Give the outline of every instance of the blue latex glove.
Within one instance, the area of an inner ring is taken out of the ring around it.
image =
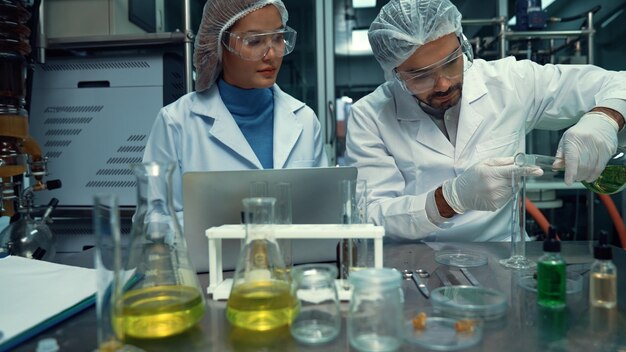
[[[445,200],[456,213],[461,214],[468,210],[475,210],[494,211],[505,205],[513,196],[513,185],[512,178],[513,172],[518,172],[520,176],[541,176],[543,173],[542,169],[536,166],[527,166],[521,167],[514,164],[514,157],[504,157],[484,160],[473,165],[460,175],[443,183],[442,192]]]
[[[617,133],[619,128],[618,123],[603,112],[592,111],[587,113],[573,126],[564,133],[558,145],[556,156],[557,160],[553,166],[556,170],[565,168],[564,182],[570,186],[574,181],[581,181],[592,182],[596,180],[604,169],[610,157],[614,155],[617,149],[618,143]]]

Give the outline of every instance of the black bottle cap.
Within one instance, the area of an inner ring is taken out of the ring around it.
[[[602,230],[604,231],[600,231],[599,240],[596,246],[594,246],[594,258],[601,260],[612,260],[612,250],[608,243],[608,235],[607,231]]]
[[[560,252],[561,248],[560,242],[557,238],[557,232],[555,227],[551,226],[550,227],[548,233],[548,237],[544,240],[543,247],[544,252]]]

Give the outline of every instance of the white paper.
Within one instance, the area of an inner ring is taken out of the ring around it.
[[[27,330],[84,300],[96,292],[96,270],[69,266],[15,256],[8,256],[0,260],[0,330],[3,334],[0,338],[0,344]]]

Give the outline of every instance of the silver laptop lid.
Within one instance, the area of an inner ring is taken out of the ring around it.
[[[236,224],[241,223],[242,199],[250,196],[250,183],[263,181],[268,183],[270,193],[276,183],[287,182],[291,184],[292,207],[292,220],[294,224],[308,224],[341,223],[341,203],[340,180],[356,180],[358,170],[354,167],[328,167],[320,168],[249,170],[188,172],[183,175],[184,232],[192,262],[197,272],[208,272],[208,244],[204,233],[208,228],[225,224]],[[292,254],[294,263],[335,261],[337,240],[293,240],[292,245]],[[223,256],[223,269],[228,270],[234,269],[239,253],[239,241],[225,240],[222,247]]]

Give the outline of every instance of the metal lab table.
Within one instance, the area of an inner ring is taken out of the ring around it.
[[[614,247],[614,261],[618,268],[619,310],[590,309],[588,302],[588,273],[584,273],[582,293],[568,295],[567,309],[560,311],[541,311],[537,308],[535,295],[517,286],[518,272],[507,270],[498,263],[499,259],[509,257],[509,243],[447,243],[447,247],[464,248],[484,252],[488,257],[488,265],[469,269],[482,286],[497,289],[507,294],[509,306],[505,317],[485,323],[482,343],[466,351],[599,351],[626,351],[626,276],[626,252]],[[207,299],[207,310],[200,324],[186,333],[166,339],[147,341],[138,341],[134,344],[148,351],[354,351],[347,340],[346,325],[347,303],[342,304],[342,329],[338,338],[329,344],[313,347],[301,345],[294,341],[286,328],[278,332],[257,334],[231,328],[225,317],[226,302]],[[94,307],[90,308],[18,346],[14,351],[35,351],[39,339],[56,337],[62,352],[93,351],[97,346],[96,337],[97,325]],[[434,249],[424,244],[386,244],[384,250],[384,266],[400,269],[426,268],[431,274],[438,270],[446,270],[434,261]],[[562,242],[564,256],[567,262],[574,264],[584,272],[592,260],[589,242]],[[403,281],[406,319],[421,307],[430,306],[430,302],[419,293],[412,281]],[[527,257],[536,260],[541,254],[541,243],[531,241],[527,246]],[[89,266],[92,262],[88,255],[81,254],[63,261],[69,264]],[[437,275],[431,275],[428,284],[431,291],[442,285]],[[204,292],[208,284],[208,274],[200,274],[199,278]],[[416,346],[405,343],[400,351],[423,351]],[[458,284],[468,284],[455,270],[451,270],[452,277],[458,279]]]

